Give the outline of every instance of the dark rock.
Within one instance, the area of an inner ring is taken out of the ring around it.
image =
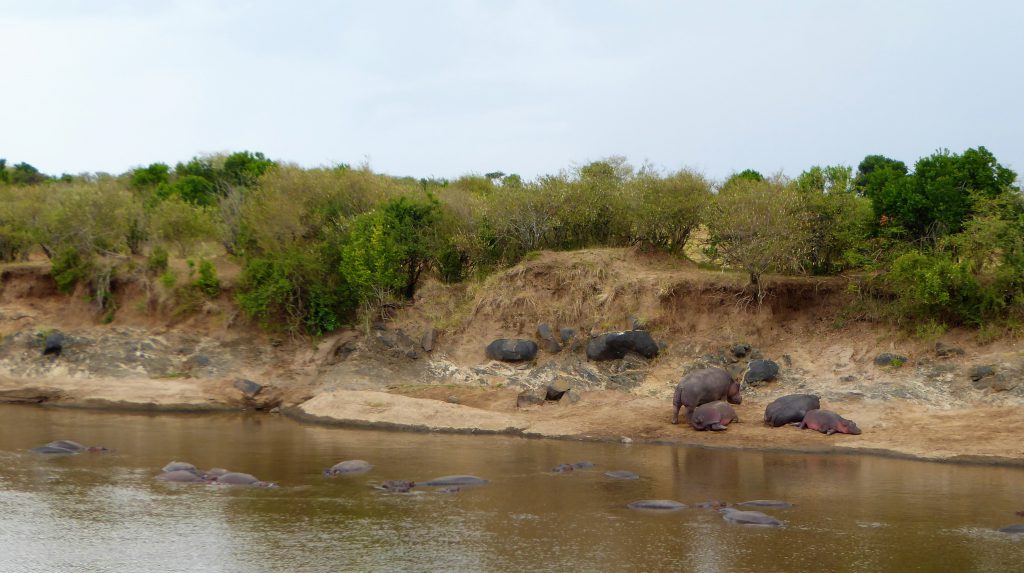
[[[574,389],[570,388],[563,394],[559,400],[559,405],[569,405],[577,403],[581,398],[580,394]]]
[[[945,342],[940,341],[935,343],[935,352],[938,357],[964,356],[965,352],[961,347],[945,343]]]
[[[1015,389],[1020,383],[1020,375],[1012,372],[1001,372],[976,380],[972,380],[972,386],[977,389],[981,390],[988,389],[995,391],[1007,391]]]
[[[456,404],[460,404],[460,400],[457,396],[453,395],[451,395],[447,397],[446,401],[449,403]]]
[[[752,348],[749,344],[736,344],[731,349],[732,354],[737,358],[742,358],[747,356],[751,352]]]
[[[412,359],[416,359],[420,356],[416,349],[419,345],[414,341],[402,330],[398,329],[393,331],[378,331],[375,336],[375,342],[391,355]]]
[[[546,395],[546,400],[556,401],[560,400],[565,393],[571,388],[571,383],[567,380],[563,379],[559,379],[547,386]]]
[[[192,356],[188,359],[188,363],[192,366],[199,367],[205,367],[210,365],[211,361],[209,357],[205,355],[200,354]]]
[[[262,390],[263,386],[253,381],[246,379],[237,379],[233,384],[234,387],[240,391],[246,396],[252,398],[259,394]]]
[[[614,360],[623,358],[629,352],[634,352],[648,358],[652,358],[658,354],[659,348],[657,344],[647,331],[639,330],[615,332],[602,334],[590,340],[586,347],[586,352],[589,359],[594,360]]]
[[[47,334],[44,340],[44,346],[43,355],[49,355],[60,356],[62,352],[65,341],[64,335],[59,332],[52,332]]]
[[[854,382],[857,380],[856,376],[851,375],[847,375],[840,378],[840,381],[849,383]]]
[[[528,389],[521,391],[517,397],[517,407],[521,408],[527,406],[544,404],[546,397],[546,390],[536,389]]]
[[[756,359],[749,362],[743,378],[744,385],[756,385],[761,382],[772,380],[777,377],[779,370],[778,364],[773,361],[764,359]]]
[[[497,339],[488,345],[485,351],[486,355],[489,359],[509,362],[513,362],[533,360],[536,356],[538,349],[537,345],[533,340],[515,339]]]
[[[907,363],[908,359],[906,356],[890,353],[882,353],[874,358],[874,364],[878,366],[888,366],[899,367]]]
[[[556,338],[550,326],[546,323],[542,323],[538,325],[537,334],[545,351],[552,353],[557,353],[562,350],[562,346]]]
[[[428,328],[421,338],[421,348],[426,352],[432,352],[437,334],[437,330],[433,328]]]
[[[968,374],[972,381],[978,381],[995,374],[995,370],[993,366],[989,365],[977,365],[970,368]]]
[[[786,354],[781,357],[783,362],[785,366],[790,367],[792,366],[792,359],[790,355]]]
[[[576,333],[575,329],[564,327],[559,329],[559,337],[562,344],[566,343],[574,337]]]
[[[352,340],[348,340],[337,346],[334,350],[334,355],[337,360],[342,361],[346,359],[354,352],[358,349],[358,345],[356,341]]]

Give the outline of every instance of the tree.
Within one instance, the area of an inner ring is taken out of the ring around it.
[[[49,178],[33,166],[24,162],[22,162],[14,165],[12,170],[8,173],[8,179],[11,184],[18,185],[36,185],[45,181]]]
[[[764,299],[765,293],[762,277],[766,272],[798,269],[808,250],[808,222],[802,212],[802,202],[797,192],[778,182],[734,178],[729,184],[722,188],[711,204],[706,222],[709,232],[710,251],[727,265],[747,272],[759,303]]]
[[[216,188],[214,184],[206,178],[194,175],[187,175],[180,178],[171,186],[172,192],[183,200],[191,204],[199,206],[211,206],[216,202],[217,196]]]
[[[735,173],[729,177],[723,185],[723,187],[727,186],[736,181],[743,181],[760,182],[765,180],[764,176],[758,171],[751,169],[746,169],[738,173]]]
[[[858,194],[870,197],[878,193],[891,181],[899,179],[906,175],[908,171],[905,163],[880,155],[870,155],[865,157],[858,166],[857,172],[853,182],[853,187]]]
[[[907,230],[913,238],[933,238],[960,232],[964,222],[974,212],[974,205],[980,197],[993,198],[1009,188],[1016,178],[1015,172],[999,164],[991,153],[982,146],[959,155],[943,150],[917,161],[913,175],[887,179],[881,188],[869,187],[867,192],[878,220]]]
[[[813,272],[829,274],[840,271],[849,264],[847,254],[865,241],[869,235],[873,218],[870,201],[855,194],[852,185],[852,168],[845,166],[814,166],[793,180],[793,186],[803,201],[804,216],[808,222],[809,244],[807,265]]]
[[[0,183],[9,183],[9,176],[8,171],[6,165],[6,159],[0,158]]]
[[[266,171],[276,166],[275,162],[266,158],[264,154],[260,152],[241,151],[231,154],[224,160],[223,171],[223,177],[226,182],[235,186],[252,187]]]
[[[700,174],[692,171],[682,170],[664,178],[646,171],[626,184],[626,193],[629,198],[628,210],[630,221],[630,241],[681,254],[692,232],[700,224],[702,214],[712,198],[709,181]]]
[[[131,173],[131,186],[139,190],[156,188],[158,185],[169,183],[169,175],[170,169],[168,165],[163,163],[153,163],[148,166],[134,169]]]

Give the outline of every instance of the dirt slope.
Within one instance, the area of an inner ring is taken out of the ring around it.
[[[146,285],[130,282],[118,286],[118,314],[106,325],[82,294],[58,295],[43,265],[17,265],[0,268],[0,399],[74,406],[168,409],[275,408],[317,422],[446,431],[505,431],[527,435],[814,451],[867,451],[933,459],[1024,464],[1024,445],[1018,440],[1024,427],[1024,353],[1015,339],[982,344],[971,331],[945,332],[940,341],[963,352],[937,355],[934,342],[909,338],[892,325],[853,321],[846,279],[787,278],[770,281],[767,301],[758,307],[750,298],[742,275],[697,269],[692,263],[617,248],[543,254],[477,284],[445,285],[428,281],[411,303],[382,325],[368,325],[316,341],[270,336],[242,320],[227,294],[185,317],[152,310]],[[738,342],[752,347],[754,355],[776,361],[782,368],[776,380],[746,388],[738,412],[742,422],[721,433],[702,433],[669,424],[672,390],[685,371],[713,364],[740,372],[750,357],[738,359],[729,351]],[[857,421],[865,433],[859,436],[826,436],[789,427],[770,429],[759,423],[765,405],[777,396],[795,392],[817,392],[826,407]],[[637,326],[648,329],[664,348],[652,361],[631,354],[619,362],[589,362],[581,348],[592,334]],[[534,338],[541,322],[576,333],[559,354],[544,351],[528,364],[505,364],[486,360],[482,349],[494,338]],[[582,398],[577,402],[516,407],[518,393],[557,382],[569,385]],[[42,335],[57,330],[68,338],[61,357],[41,356]],[[909,360],[899,367],[877,367],[872,360],[881,352],[899,353]],[[247,396],[234,384],[242,378],[264,386],[255,397]],[[993,375],[972,381],[969,370],[978,365],[992,365]],[[437,334],[432,352],[423,351],[420,337],[433,329]]]

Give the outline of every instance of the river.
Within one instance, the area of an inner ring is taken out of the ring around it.
[[[0,405],[0,572],[83,572],[560,571],[1020,571],[1024,560],[1024,539],[994,530],[1024,520],[1013,513],[1024,508],[1024,469],[928,463],[864,456],[826,456],[477,436],[385,432],[313,426],[270,415],[192,415],[119,413]],[[784,522],[780,529],[728,524],[713,510],[691,508],[669,513],[629,510],[625,504],[642,499],[673,499],[692,505],[707,500],[782,499],[794,507],[763,510]],[[189,461],[200,467],[226,467],[281,484],[277,489],[164,483],[153,478],[171,460]],[[474,474],[490,480],[488,485],[445,494],[425,487],[405,494],[378,491],[369,484],[390,479],[424,480],[448,474]],[[62,438],[116,449],[115,453],[47,456],[27,452],[29,448]],[[366,459],[376,466],[367,474],[327,479],[321,470],[345,459]],[[559,464],[587,460],[597,467],[563,475],[549,471]],[[606,470],[632,470],[640,480],[617,480],[604,476]]]

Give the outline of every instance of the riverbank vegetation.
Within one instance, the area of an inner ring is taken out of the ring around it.
[[[270,328],[315,335],[339,329],[357,318],[382,315],[413,296],[424,275],[451,283],[477,279],[529,256],[533,251],[627,246],[697,259],[701,264],[743,272],[749,279],[751,300],[764,300],[766,273],[848,276],[853,299],[851,317],[896,320],[924,334],[955,326],[974,326],[996,336],[1024,325],[1024,201],[1014,173],[981,146],[958,153],[942,150],[909,165],[880,155],[867,156],[858,166],[813,166],[792,179],[748,170],[717,183],[690,169],[664,173],[648,165],[637,168],[616,156],[525,181],[517,175],[494,172],[448,180],[389,176],[349,164],[309,169],[270,160],[260,153],[244,152],[200,157],[172,166],[158,162],[120,175],[96,174],[50,177],[25,162],[10,166],[0,159],[0,260],[11,263],[41,252],[52,264],[52,274],[60,290],[88,295],[105,317],[114,317],[113,288],[128,274],[143,278],[153,291],[151,307],[185,313],[220,292],[211,243],[242,268],[233,293],[242,312]],[[188,262],[187,276],[177,276],[167,263],[169,253]]]

